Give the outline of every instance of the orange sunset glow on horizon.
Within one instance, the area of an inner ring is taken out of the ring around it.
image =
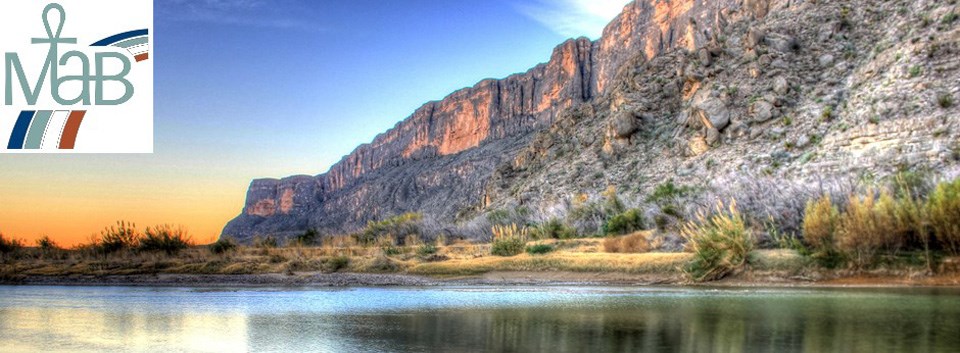
[[[31,173],[42,174],[43,178],[23,178],[11,169],[0,170],[0,233],[9,238],[23,239],[27,246],[33,246],[39,237],[48,236],[63,247],[71,247],[88,242],[103,229],[119,221],[134,222],[139,229],[165,224],[185,227],[196,245],[214,242],[227,222],[239,213],[244,201],[244,192],[247,181],[242,178],[227,179],[213,175],[190,175],[182,171],[178,173],[157,171],[144,176],[121,170],[109,173],[99,172],[74,163],[73,169],[68,172],[52,173],[38,173],[43,170],[55,168],[53,164],[31,165]],[[149,157],[123,157],[128,159]]]

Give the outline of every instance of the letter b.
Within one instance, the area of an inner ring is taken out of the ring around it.
[[[134,88],[131,82],[125,78],[130,71],[131,67],[131,63],[127,57],[121,53],[111,52],[104,52],[95,54],[96,68],[96,74],[94,78],[96,85],[95,105],[119,105],[127,102],[134,95]],[[124,87],[124,93],[120,98],[111,100],[104,99],[104,82],[111,81],[121,83]],[[104,75],[104,58],[114,58],[119,60],[123,64],[123,68],[120,73],[110,76]]]

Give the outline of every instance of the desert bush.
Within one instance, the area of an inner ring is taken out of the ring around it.
[[[571,239],[577,237],[576,230],[567,226],[559,219],[552,219],[530,230],[531,237],[535,239]]]
[[[681,234],[687,242],[687,250],[694,254],[694,259],[685,267],[684,271],[690,279],[696,282],[703,282],[721,279],[745,265],[747,260],[747,255],[753,250],[755,242],[752,232],[747,228],[744,220],[736,206],[736,202],[732,201],[726,211],[722,203],[718,203],[715,213],[710,216],[698,215],[697,220],[689,222],[682,226]]]
[[[689,195],[695,190],[691,187],[687,186],[677,186],[672,179],[655,187],[652,193],[647,197],[647,201],[662,206],[674,204],[679,199]]]
[[[954,256],[960,255],[960,178],[950,182],[944,182],[939,184],[929,197],[926,207],[926,212],[929,218],[930,226],[937,240],[942,247]]]
[[[208,248],[213,254],[222,254],[233,251],[237,248],[237,244],[229,238],[224,238],[222,237],[214,243],[209,245]]]
[[[327,259],[324,263],[324,270],[327,272],[336,272],[340,270],[348,267],[351,261],[349,257],[343,256],[337,256]]]
[[[0,254],[4,259],[10,256],[14,256],[21,252],[24,247],[22,240],[10,238],[6,238],[3,234],[0,234]]]
[[[35,241],[38,248],[42,251],[54,251],[61,250],[60,246],[48,236],[43,236]]]
[[[175,227],[168,225],[159,225],[152,228],[147,227],[143,235],[138,241],[137,250],[143,252],[163,252],[169,255],[173,255],[191,246],[192,242],[186,230],[182,227]]]
[[[647,233],[643,232],[637,232],[632,234],[624,236],[616,237],[611,236],[606,238],[603,243],[604,251],[610,253],[642,253],[650,251],[650,244]]]
[[[407,213],[401,215],[389,218],[378,222],[370,221],[362,232],[357,235],[357,242],[364,244],[370,244],[375,242],[380,238],[386,236],[391,236],[397,239],[404,239],[408,236],[413,235],[418,235],[423,221],[423,216],[418,213]]]
[[[35,241],[35,242],[40,255],[44,258],[56,257],[60,257],[65,255],[65,253],[61,247],[53,240],[48,236],[43,236]]]
[[[905,227],[897,220],[897,203],[889,192],[883,190],[878,198],[875,190],[869,190],[864,197],[851,194],[845,212],[841,214],[836,241],[837,249],[847,254],[858,268],[863,268],[872,265],[880,251],[887,250],[895,253],[903,243],[901,236]]]
[[[116,226],[106,227],[100,234],[99,238],[95,239],[93,246],[99,252],[103,254],[110,254],[129,249],[132,249],[138,245],[138,242],[142,235],[134,223],[130,223],[123,221],[118,221]]]
[[[951,94],[947,93],[943,93],[938,96],[937,101],[938,105],[942,108],[946,109],[952,107],[954,103],[953,97]]]
[[[838,208],[834,206],[829,196],[823,196],[815,201],[809,201],[806,207],[803,223],[803,237],[805,243],[817,252],[829,253],[834,251],[835,237],[839,221],[840,215]]]
[[[315,246],[321,244],[322,238],[320,233],[315,229],[311,228],[300,234],[295,237],[292,241],[293,245],[298,246],[304,247],[308,247]]]
[[[527,241],[527,230],[514,224],[509,226],[495,226],[492,228],[493,236],[493,242],[491,248],[491,253],[496,256],[502,256],[506,257],[518,255],[523,252]]]
[[[627,234],[645,229],[646,225],[646,220],[642,210],[636,209],[631,209],[614,216],[607,221],[604,228],[606,235],[620,235]]]
[[[803,222],[803,242],[813,250],[809,254],[822,265],[829,268],[836,267],[842,263],[842,257],[836,248],[836,236],[840,219],[840,213],[829,196],[825,195],[814,201],[808,201]],[[794,244],[790,244],[803,254],[807,254],[804,248],[799,248]]]
[[[525,252],[531,255],[540,255],[549,253],[554,251],[554,247],[550,245],[544,244],[537,244],[535,245],[528,246],[525,248]]]

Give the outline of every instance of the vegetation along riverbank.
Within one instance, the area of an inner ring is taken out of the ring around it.
[[[698,209],[695,215],[668,214],[669,203],[683,202],[682,187],[672,185],[659,188],[658,200],[671,199],[656,212],[624,206],[612,190],[601,199],[576,206],[568,216],[537,224],[518,224],[514,213],[491,216],[489,240],[470,240],[449,235],[422,236],[423,218],[417,214],[407,214],[369,224],[363,231],[348,235],[325,235],[311,230],[283,245],[274,237],[259,238],[252,244],[239,245],[225,238],[211,245],[194,245],[185,229],[171,226],[140,227],[123,221],[103,230],[88,243],[65,250],[47,237],[31,245],[10,236],[0,236],[0,281],[5,284],[230,285],[335,285],[546,284],[677,284],[778,285],[960,285],[960,179],[925,179],[903,172],[888,182],[854,188],[845,195],[827,193],[805,199],[795,232],[758,215],[756,205],[745,205],[733,199]],[[596,232],[583,233],[583,218],[598,222]]]

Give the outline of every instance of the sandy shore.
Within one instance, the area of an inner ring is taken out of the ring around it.
[[[0,285],[96,286],[212,287],[388,287],[392,286],[413,287],[457,286],[467,285],[512,286],[566,285],[573,286],[690,286],[683,278],[673,275],[647,275],[610,273],[551,272],[492,272],[480,275],[457,277],[433,277],[403,274],[339,273],[266,274],[242,275],[200,275],[178,274],[85,276],[48,276],[26,275],[0,280]],[[855,276],[813,280],[798,278],[785,278],[778,275],[746,273],[719,281],[698,285],[703,286],[737,287],[960,287],[960,279],[956,276],[939,276],[916,278],[877,276]]]

